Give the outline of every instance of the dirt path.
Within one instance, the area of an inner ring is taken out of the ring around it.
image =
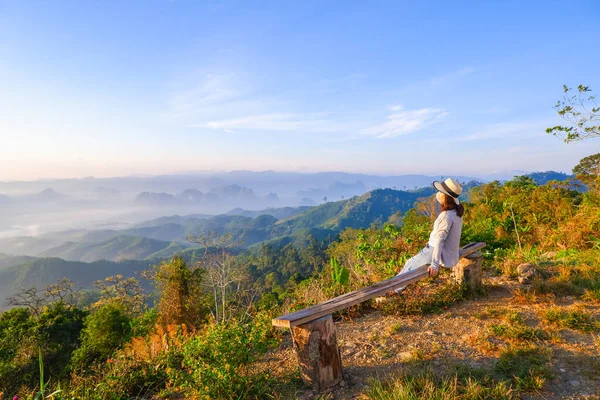
[[[600,394],[600,337],[567,329],[558,330],[547,326],[541,321],[540,314],[551,305],[546,302],[526,302],[512,295],[512,290],[519,285],[497,278],[486,280],[487,295],[481,299],[461,301],[439,314],[416,316],[386,316],[377,310],[357,319],[337,321],[336,326],[344,370],[344,384],[321,398],[328,399],[357,399],[365,391],[370,377],[383,378],[401,373],[412,364],[427,359],[435,372],[441,372],[458,364],[475,368],[491,366],[497,359],[497,349],[505,344],[506,340],[489,335],[491,324],[499,321],[490,310],[512,311],[519,314],[528,326],[545,328],[551,332],[551,339],[544,342],[544,346],[553,349],[550,366],[553,376],[538,393],[532,393],[525,398],[546,399],[579,398]],[[291,383],[281,388],[280,398],[312,399],[316,395],[301,384],[298,377],[296,360],[290,337],[287,332],[279,349],[271,354],[267,361],[269,369],[281,379]],[[600,315],[598,306],[580,304],[572,298],[564,298],[551,304],[562,306],[576,306],[584,307],[596,315]],[[487,311],[492,317],[482,317]]]

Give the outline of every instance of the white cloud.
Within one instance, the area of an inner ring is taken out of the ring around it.
[[[386,121],[380,124],[361,130],[361,133],[379,138],[389,138],[408,134],[420,131],[435,123],[448,114],[445,110],[434,108],[425,108],[414,110],[405,110],[401,105],[394,105],[387,108],[393,112],[388,116]]]
[[[284,131],[323,132],[341,131],[342,125],[334,121],[328,113],[322,112],[313,112],[301,113],[288,111],[289,106],[284,106],[284,101],[270,97],[262,97],[237,74],[212,74],[196,75],[179,85],[185,88],[172,92],[169,101],[169,117],[185,127],[194,128],[201,128],[220,129],[228,133],[234,133],[240,130]]]
[[[296,113],[269,113],[265,114],[248,115],[236,118],[210,121],[196,125],[192,125],[192,127],[203,127],[217,129],[222,129],[227,132],[231,131],[235,129],[240,130],[286,131],[303,131],[320,132],[335,131],[339,130],[339,126],[335,123],[329,120],[321,113],[300,114]]]

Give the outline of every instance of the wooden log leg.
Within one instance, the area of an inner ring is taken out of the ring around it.
[[[318,391],[322,391],[339,383],[342,379],[342,373],[341,356],[338,348],[334,324],[331,315],[327,315],[316,320],[300,325],[291,328],[292,335],[294,346],[299,362],[301,375],[304,382]]]
[[[454,278],[458,284],[464,284],[468,290],[479,291],[482,286],[482,275],[481,271],[483,256],[480,252],[476,252],[460,260],[457,265],[453,268]]]

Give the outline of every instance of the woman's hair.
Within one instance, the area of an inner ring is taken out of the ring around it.
[[[442,207],[442,211],[455,210],[458,217],[462,217],[464,213],[464,207],[461,203],[457,205],[452,197],[444,193],[442,193],[443,197]]]

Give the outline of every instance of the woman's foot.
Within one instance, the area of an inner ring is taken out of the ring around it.
[[[387,296],[392,296],[401,294],[405,289],[407,287],[401,287],[387,293]]]

